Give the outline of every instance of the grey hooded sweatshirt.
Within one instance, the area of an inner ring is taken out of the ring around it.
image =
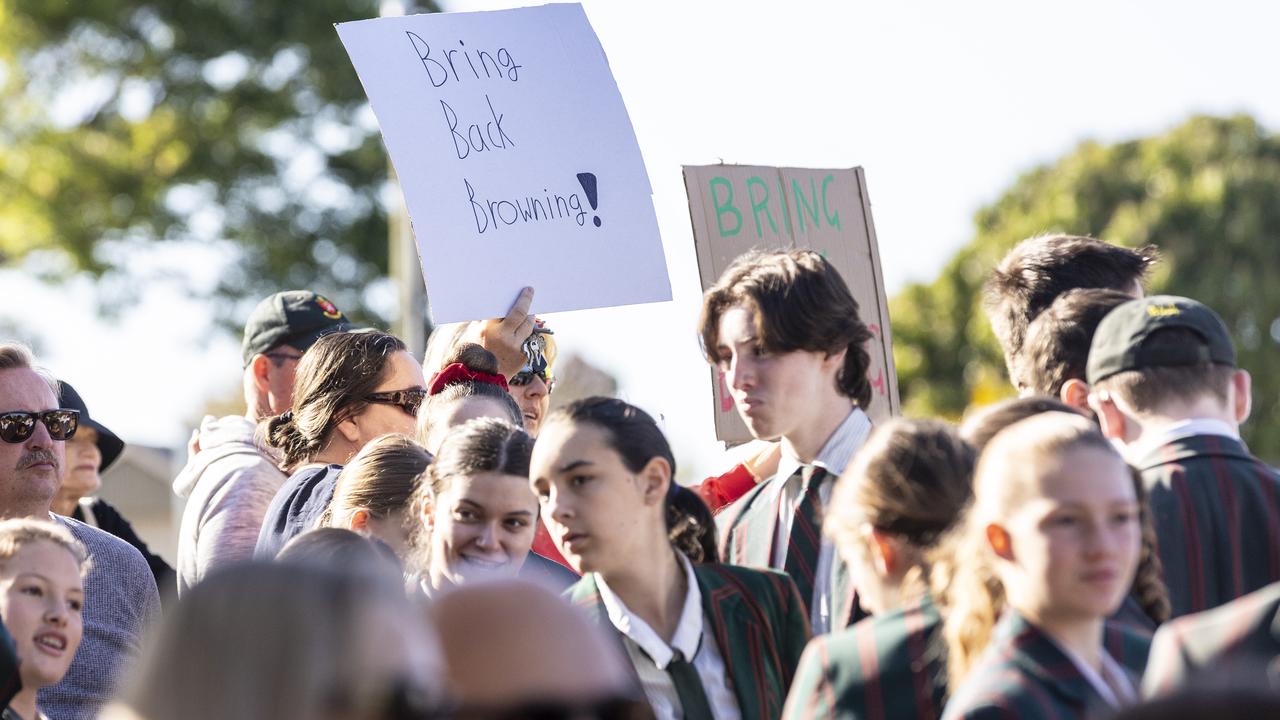
[[[199,430],[199,452],[192,456],[174,481],[174,493],[187,499],[180,530],[177,565],[177,589],[180,595],[217,567],[252,558],[267,508],[286,478],[273,452],[255,441],[256,425],[243,416],[212,417],[205,416]]]

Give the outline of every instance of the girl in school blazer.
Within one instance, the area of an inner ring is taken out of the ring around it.
[[[945,700],[945,650],[941,637],[942,617],[928,589],[929,554],[960,515],[971,496],[971,478],[976,454],[951,425],[940,421],[898,419],[879,427],[835,486],[822,531],[831,538],[856,579],[860,602],[873,615],[842,631],[812,639],[803,656],[783,715],[789,720],[881,718],[885,720],[938,720]]]
[[[1050,720],[1098,717],[1135,702],[1137,674],[1130,667],[1140,666],[1147,640],[1135,636],[1117,646],[1105,642],[1107,618],[1119,607],[1133,580],[1140,548],[1139,504],[1129,468],[1093,424],[1079,415],[1049,412],[1015,423],[996,435],[984,450],[975,473],[973,503],[959,531],[945,627],[951,694],[943,719],[1036,717]]]
[[[530,482],[540,501],[543,521],[567,560],[584,576],[565,594],[614,634],[636,673],[636,678],[659,719],[778,719],[800,655],[809,636],[806,610],[792,581],[785,574],[723,565],[717,563],[713,519],[697,495],[673,483],[675,461],[665,438],[650,415],[616,398],[587,398],[552,413],[544,422],[531,459]]]

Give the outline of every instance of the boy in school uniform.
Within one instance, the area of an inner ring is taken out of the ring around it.
[[[782,455],[777,471],[716,517],[724,562],[785,570],[795,582],[808,609],[814,635],[847,626],[862,616],[844,563],[821,536],[821,513],[830,500],[832,485],[871,431],[871,423],[864,411],[872,398],[866,372],[871,359],[863,346],[872,336],[858,315],[858,306],[837,270],[819,254],[805,249],[747,254],[737,260],[705,294],[699,326],[705,356],[722,371],[739,412],[754,438],[781,441]]]
[[[993,270],[984,287],[984,307],[1003,352],[1011,382],[1023,395],[1028,393],[1031,381],[1021,374],[1024,348],[1029,325],[1062,294],[1076,288],[1097,288],[1114,290],[1136,298],[1143,297],[1143,282],[1149,270],[1159,260],[1155,246],[1131,249],[1089,237],[1058,234],[1048,234],[1025,239],[1007,253]]]
[[[1155,296],[1123,304],[1104,318],[1093,337],[1087,368],[1091,403],[1105,434],[1123,447],[1127,460],[1139,470],[1147,489],[1173,617],[1207,610],[1280,580],[1280,474],[1251,455],[1239,437],[1239,425],[1248,418],[1250,403],[1250,373],[1237,367],[1235,351],[1223,320],[1207,306],[1182,296]]]

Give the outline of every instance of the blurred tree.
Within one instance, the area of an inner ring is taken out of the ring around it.
[[[891,300],[897,370],[906,413],[957,417],[969,404],[984,404],[1012,393],[997,343],[981,306],[981,287],[993,265],[1020,239],[1046,232],[1086,234],[1131,247],[1154,243],[1162,249],[1163,261],[1156,269],[1148,291],[1194,297],[1218,310],[1232,330],[1241,365],[1254,373],[1253,413],[1243,432],[1253,452],[1273,461],[1280,459],[1280,375],[1274,372],[1280,353],[1280,287],[1273,276],[1280,270],[1280,139],[1246,116],[1222,118],[1200,116],[1156,137],[1109,145],[1087,141],[1056,162],[1025,173],[995,203],[977,212],[975,238],[948,263],[934,283],[909,286]]]
[[[136,248],[154,248],[156,242],[192,241],[221,248],[230,268],[209,285],[218,297],[223,321],[243,317],[258,298],[285,287],[321,288],[353,316],[371,319],[364,290],[387,271],[387,160],[372,113],[332,23],[378,16],[380,0],[311,0],[299,3],[240,0],[0,0],[0,264],[12,265],[31,255],[47,259],[34,267],[51,280],[87,272],[127,290],[138,266]],[[434,11],[430,0],[419,0],[410,12]]]

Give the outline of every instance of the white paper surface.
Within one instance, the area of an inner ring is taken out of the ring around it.
[[[390,17],[336,25],[376,114],[406,199],[436,323],[504,316],[522,286],[534,286],[536,311],[549,312],[669,300],[671,292],[647,175],[630,120],[600,44],[579,4],[559,4],[511,10]],[[595,175],[596,208],[590,200],[579,173]]]

